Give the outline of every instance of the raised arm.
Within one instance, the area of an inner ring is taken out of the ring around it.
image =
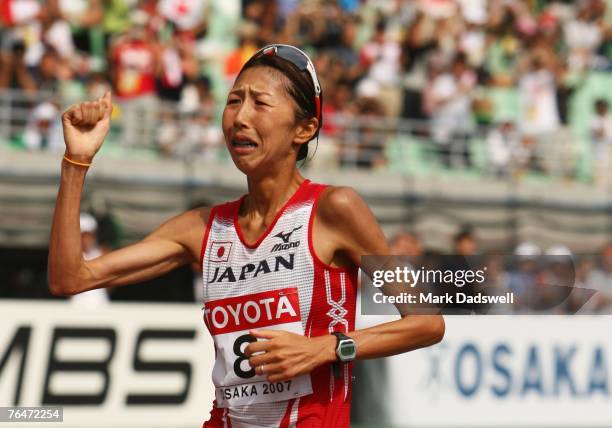
[[[209,211],[204,209],[192,210],[171,219],[142,241],[86,262],[82,254],[79,220],[80,200],[87,169],[108,133],[111,110],[111,96],[109,92],[98,101],[79,104],[66,111],[62,117],[67,158],[62,163],[60,186],[57,198],[51,231],[48,264],[48,276],[50,292],[57,295],[70,295],[96,288],[115,286],[138,282],[158,276],[184,264],[197,260]]]

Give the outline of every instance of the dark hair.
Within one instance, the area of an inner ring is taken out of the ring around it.
[[[273,68],[285,76],[288,83],[285,86],[286,91],[293,99],[297,107],[296,112],[296,121],[300,121],[312,118],[317,117],[315,99],[315,88],[310,76],[307,71],[302,72],[294,65],[290,62],[280,57],[273,55],[261,55],[256,57],[252,57],[242,68],[237,78],[247,69],[262,66]],[[308,154],[308,143],[301,145],[297,157],[297,161],[304,160]],[[311,140],[317,137],[322,124],[322,114],[320,115],[317,131]],[[320,95],[321,108],[323,101],[322,92]]]
[[[599,98],[595,100],[595,104],[594,104],[597,109],[602,108],[608,108],[609,106],[609,104],[607,100],[603,98]]]
[[[468,224],[463,224],[460,229],[455,235],[453,240],[455,244],[465,239],[470,239],[474,238],[474,230],[472,226]]]

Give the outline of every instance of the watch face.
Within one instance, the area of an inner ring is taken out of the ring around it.
[[[350,361],[354,359],[356,355],[356,346],[353,340],[342,340],[339,345],[338,352],[338,357],[343,361]]]
[[[343,357],[350,357],[354,354],[355,350],[355,346],[351,344],[347,344],[349,345],[344,345],[341,349],[341,353]]]

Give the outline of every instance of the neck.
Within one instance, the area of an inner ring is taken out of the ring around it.
[[[270,176],[254,178],[249,177],[248,182],[248,194],[242,210],[248,217],[259,217],[264,219],[273,218],[282,207],[291,197],[296,191],[304,180],[304,179],[296,168],[289,170],[285,173],[276,174],[275,176]]]

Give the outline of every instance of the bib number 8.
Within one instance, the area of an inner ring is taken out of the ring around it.
[[[238,357],[235,361],[233,366],[235,374],[239,377],[244,379],[253,378],[256,374],[255,369],[251,368],[246,371],[242,369],[241,365],[244,361],[249,359],[249,357],[245,355],[244,351],[241,349],[243,344],[247,344],[252,343],[258,341],[255,337],[249,334],[245,334],[238,337],[234,343],[233,350],[235,355]]]

